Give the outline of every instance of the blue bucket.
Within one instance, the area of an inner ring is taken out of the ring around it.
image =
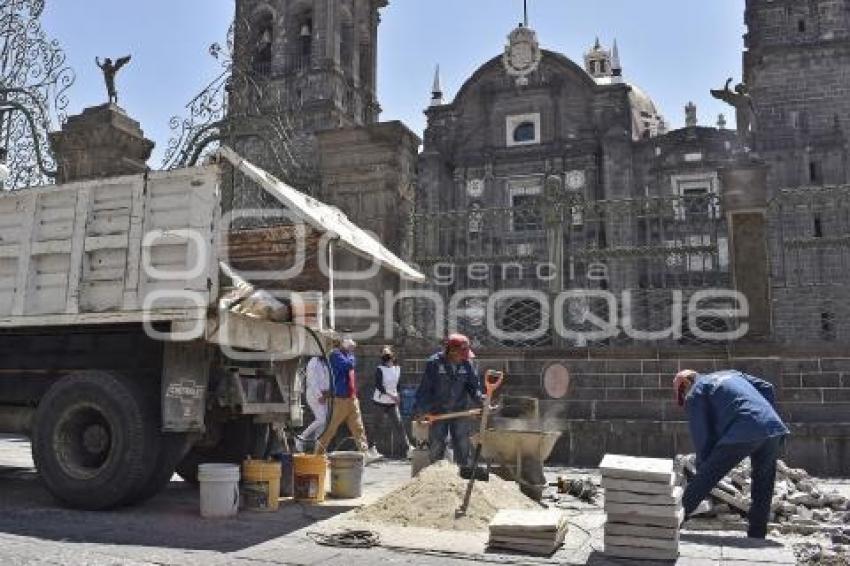
[[[413,416],[417,387],[413,386],[408,386],[400,388],[400,412],[403,417],[408,418]]]

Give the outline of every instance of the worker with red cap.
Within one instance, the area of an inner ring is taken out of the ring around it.
[[[472,352],[469,338],[461,334],[452,334],[446,339],[444,349],[430,357],[426,364],[422,381],[416,393],[414,411],[417,416],[446,414],[468,410],[471,404],[480,405],[484,398],[480,380],[472,361],[476,355]],[[470,466],[470,439],[471,425],[469,419],[456,419],[432,423],[429,435],[430,459],[432,463],[445,458],[447,439],[450,433],[456,463],[461,466]]]
[[[678,406],[686,408],[693,443],[696,451],[696,475],[688,482],[683,498],[686,520],[718,483],[745,458],[750,457],[752,468],[752,501],[748,516],[749,522],[748,537],[765,539],[775,482],[777,461],[782,441],[789,431],[775,410],[774,387],[765,380],[734,370],[721,371],[708,374],[699,374],[692,370],[684,370],[675,376],[673,384]]]

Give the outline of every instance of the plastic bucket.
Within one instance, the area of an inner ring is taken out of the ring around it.
[[[331,479],[330,493],[331,497],[341,499],[355,499],[362,496],[363,476],[365,461],[364,454],[360,452],[335,452],[328,455],[330,463]]]
[[[198,478],[200,486],[200,515],[205,518],[226,518],[236,516],[238,512],[239,502],[239,490],[240,470],[238,465],[232,464],[201,464],[198,469]]]
[[[293,480],[294,486],[293,493],[295,500],[304,502],[317,503],[325,500],[325,486],[327,471],[327,460],[324,455],[296,454],[293,457]]]
[[[255,511],[277,511],[279,506],[281,471],[282,471],[280,463],[276,461],[265,461],[248,459],[243,462],[241,496],[244,509]]]
[[[283,453],[278,456],[280,460],[281,471],[280,490],[280,497],[292,497],[294,490],[293,454],[289,453]]]

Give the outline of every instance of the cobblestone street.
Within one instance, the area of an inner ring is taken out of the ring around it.
[[[564,506],[572,524],[564,547],[551,560],[484,553],[486,534],[432,531],[355,523],[345,512],[373,500],[405,482],[410,470],[405,463],[389,462],[367,468],[365,494],[361,500],[329,503],[317,507],[286,503],[276,514],[241,513],[235,520],[211,521],[198,517],[198,491],[175,479],[166,491],[143,506],[98,513],[68,510],[58,506],[40,484],[29,455],[28,441],[2,436],[0,448],[0,563],[7,565],[54,564],[73,565],[214,565],[235,564],[255,565],[364,564],[468,564],[482,562],[505,564],[627,564],[601,556],[603,515],[601,508],[577,502]],[[679,564],[693,566],[763,564],[794,564],[792,550],[772,541],[755,547],[738,533],[714,534],[684,533]],[[348,528],[366,528],[380,533],[383,547],[372,549],[343,549],[320,546],[309,537],[313,533],[333,533]]]

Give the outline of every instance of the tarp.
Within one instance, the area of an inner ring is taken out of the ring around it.
[[[425,276],[402,260],[389,250],[378,240],[350,221],[343,212],[300,192],[281,181],[269,173],[246,160],[229,147],[223,146],[218,150],[219,155],[248,177],[257,183],[287,207],[292,213],[317,230],[335,235],[341,246],[362,257],[376,261],[384,267],[408,279],[419,282],[426,281]]]

